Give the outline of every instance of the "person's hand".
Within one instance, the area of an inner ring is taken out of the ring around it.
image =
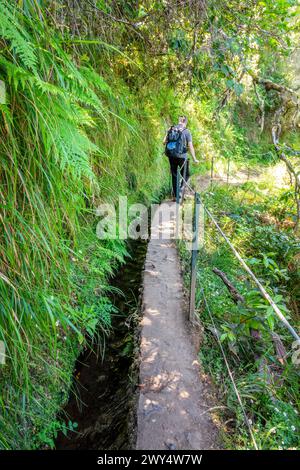
[[[195,164],[199,163],[199,160],[195,158],[194,161],[194,163],[197,163]]]

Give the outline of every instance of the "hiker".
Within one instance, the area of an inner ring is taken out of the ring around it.
[[[200,162],[196,159],[190,131],[187,128],[187,116],[180,116],[179,121],[177,126],[171,126],[166,135],[163,142],[165,145],[165,153],[169,159],[172,178],[172,184],[173,196],[176,197],[177,168],[180,167],[180,172],[185,181],[188,181],[189,177],[189,164],[187,152],[189,150],[195,163]],[[180,188],[182,188],[184,182],[181,178]]]

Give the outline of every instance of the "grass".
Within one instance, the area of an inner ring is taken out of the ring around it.
[[[117,240],[103,241],[97,239],[95,210],[100,202],[116,202],[119,194],[128,196],[130,202],[149,202],[167,182],[166,160],[161,153],[163,126],[161,109],[169,92],[162,89],[133,94],[120,77],[109,75],[110,85],[105,77],[105,64],[102,71],[79,60],[82,50],[63,49],[64,38],[33,11],[27,14],[5,1],[0,3],[0,78],[6,85],[6,103],[0,104],[0,152],[1,158],[0,181],[1,208],[0,263],[0,340],[6,344],[6,364],[0,368],[0,449],[33,449],[46,446],[52,448],[57,430],[74,424],[58,423],[56,415],[68,396],[75,361],[83,347],[93,347],[96,333],[102,335],[103,342],[110,329],[110,316],[115,310],[108,297],[110,290],[109,279],[126,256],[126,243]]]

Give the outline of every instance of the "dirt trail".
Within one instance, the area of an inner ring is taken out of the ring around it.
[[[144,277],[143,308],[141,339],[140,390],[137,421],[137,449],[186,449],[209,449],[218,448],[218,437],[216,428],[212,422],[208,410],[210,405],[205,401],[206,385],[201,377],[196,348],[193,346],[187,320],[187,304],[184,300],[180,265],[174,240],[156,239],[158,232],[164,238],[173,225],[166,222],[157,222],[153,230],[146,257]],[[168,206],[175,210],[175,203],[167,203]]]
[[[240,185],[244,183],[253,181],[257,181],[260,176],[260,173],[254,170],[245,169],[245,170],[236,171],[234,175],[230,175],[230,176],[227,182],[227,175],[221,171],[214,173],[213,184],[225,184],[227,183],[231,185]],[[204,191],[208,189],[211,183],[210,177],[207,173],[203,175],[198,175],[193,179],[194,186],[197,191]]]
[[[289,177],[284,162],[278,162],[277,164],[271,167],[251,168],[238,169],[230,173],[228,178],[226,172],[222,166],[215,170],[213,180],[213,184],[228,184],[234,186],[238,186],[247,182],[257,183],[265,181],[269,179],[272,181],[272,185],[279,188],[290,188]],[[211,183],[209,173],[201,175],[195,175],[192,179],[193,185],[196,190],[201,192],[209,188]]]

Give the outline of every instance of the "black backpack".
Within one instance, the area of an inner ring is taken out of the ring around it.
[[[167,134],[165,152],[166,156],[170,158],[179,157],[179,158],[184,154],[187,152],[186,146],[184,144],[184,139],[182,134],[184,129],[181,128],[177,126],[171,126]]]

